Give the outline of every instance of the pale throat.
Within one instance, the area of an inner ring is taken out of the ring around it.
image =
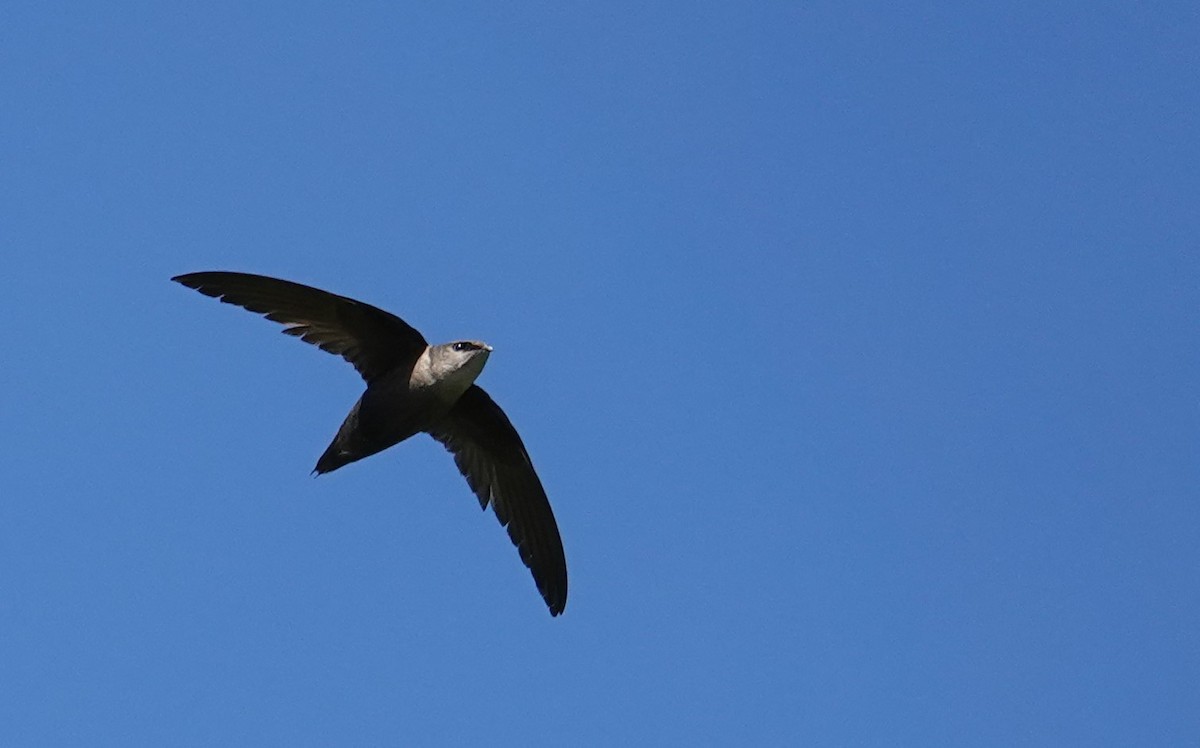
[[[423,352],[414,366],[410,380],[410,390],[422,390],[431,395],[447,402],[455,402],[470,387],[481,372],[489,353],[483,350],[465,362],[456,361],[442,355],[435,360],[431,355],[432,347]]]

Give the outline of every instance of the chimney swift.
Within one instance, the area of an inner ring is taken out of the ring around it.
[[[490,503],[531,574],[553,617],[563,612],[567,596],[567,572],[562,542],[548,499],[519,435],[501,408],[475,383],[493,348],[481,341],[465,340],[430,346],[419,332],[396,316],[362,302],[284,280],[237,272],[196,272],[171,278],[183,285],[283,324],[284,332],[346,359],[366,381],[366,390],[352,408],[313,471],[324,474],[384,450],[420,432],[426,432],[452,453],[456,464],[485,511]]]

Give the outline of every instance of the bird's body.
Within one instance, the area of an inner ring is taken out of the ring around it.
[[[332,442],[318,460],[314,473],[323,474],[377,453],[425,430],[450,409],[447,405],[432,398],[415,395],[408,390],[406,381],[394,381],[370,385],[348,413]]]
[[[429,431],[445,417],[481,371],[492,348],[476,341],[462,341],[446,346],[429,346],[411,370],[393,370],[371,383],[350,411],[334,439],[320,459],[314,472],[321,474],[379,452],[423,431]],[[465,344],[477,346],[464,352],[454,352],[452,346]]]
[[[261,314],[286,326],[283,331],[345,358],[359,371],[367,385],[313,471],[321,475],[382,451],[421,432],[428,433],[454,454],[456,463],[484,508],[491,505],[516,546],[553,614],[558,616],[565,606],[567,587],[566,565],[556,521],[524,445],[502,410],[474,383],[493,349],[482,342],[465,340],[430,346],[419,333],[395,316],[361,302],[283,280],[242,273],[204,272],[177,276],[173,280],[211,296]]]

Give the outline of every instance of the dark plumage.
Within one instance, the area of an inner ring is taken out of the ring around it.
[[[228,272],[201,272],[177,276],[173,280],[226,303],[235,304],[286,326],[283,331],[340,356],[353,365],[368,385],[317,463],[314,473],[324,474],[385,449],[417,433],[425,431],[451,451],[458,467],[485,510],[490,503],[530,571],[553,616],[564,611],[567,594],[567,574],[563,547],[551,506],[523,443],[508,418],[483,389],[473,384],[492,349],[480,341],[459,341],[431,347],[419,332],[396,316],[365,303],[292,282],[257,275]]]

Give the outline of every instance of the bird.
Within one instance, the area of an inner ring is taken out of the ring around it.
[[[343,358],[357,370],[367,386],[316,463],[314,475],[325,474],[382,451],[423,431],[442,444],[452,455],[457,467],[484,510],[490,505],[529,569],[552,617],[564,612],[568,590],[566,561],[558,527],[547,496],[523,442],[503,410],[475,382],[494,349],[480,340],[459,340],[431,346],[420,333],[397,316],[360,301],[282,279],[240,272],[207,271],[177,275],[170,280],[283,325],[283,332]]]

